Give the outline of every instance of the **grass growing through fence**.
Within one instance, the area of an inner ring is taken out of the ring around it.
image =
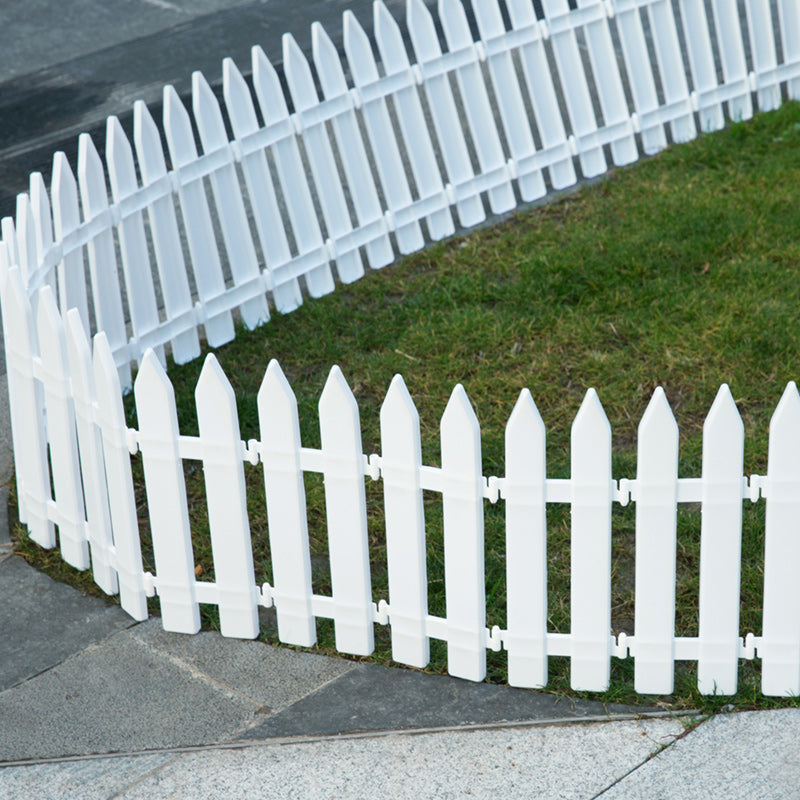
[[[455,382],[464,384],[483,428],[484,475],[503,475],[503,429],[521,388],[529,387],[547,427],[548,475],[568,478],[570,426],[587,388],[596,387],[613,429],[613,476],[636,477],[636,429],[654,388],[663,385],[681,430],[681,477],[700,476],[703,421],[721,382],[729,382],[746,427],[745,473],[766,473],[768,423],[787,381],[798,378],[800,283],[800,104],[791,105],[678,147],[549,205],[516,215],[505,223],[440,244],[281,317],[216,352],[236,391],[243,437],[258,437],[255,397],[269,359],[278,358],[298,398],[304,446],[319,447],[316,405],[330,366],[339,363],[360,404],[365,453],[379,452],[378,410],[393,374],[402,372],[421,416],[424,464],[439,463],[439,420]],[[679,514],[677,635],[697,635],[700,510],[695,506],[681,506]],[[741,630],[761,633],[764,503],[744,507]],[[634,505],[613,511],[613,630],[633,632]],[[569,511],[563,506],[548,507],[550,630],[569,631]],[[679,664],[675,695],[659,700],[673,708],[760,707],[788,704],[758,694],[759,668],[745,661],[740,669],[740,691],[735,698],[702,698],[695,692],[693,665]],[[488,625],[505,623],[503,503],[486,507],[486,574]],[[315,592],[330,592],[322,480],[306,477]],[[430,611],[445,614],[440,497],[426,493]],[[261,469],[246,466],[257,581],[271,579]],[[388,596],[380,486],[367,485],[374,599]],[[194,502],[195,559],[207,578],[213,576],[200,466],[188,464],[187,489]],[[203,360],[171,369],[183,434],[196,434],[193,391]],[[654,699],[634,695],[632,660],[614,661],[612,690],[594,699],[646,703]],[[21,536],[20,551],[38,566],[75,574]],[[569,694],[568,659],[551,659],[549,690]],[[489,653],[490,680],[505,681],[504,654]],[[378,627],[375,661],[389,662],[389,633]],[[318,625],[321,652],[333,652],[333,626],[323,621]],[[445,670],[445,646],[433,642],[431,670]],[[142,527],[146,531],[146,503],[141,489]],[[135,424],[135,410],[129,397],[130,424]],[[276,640],[274,628],[264,638]]]

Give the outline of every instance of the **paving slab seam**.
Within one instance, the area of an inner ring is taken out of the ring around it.
[[[154,776],[161,771],[176,764],[181,759],[181,754],[176,754],[176,757],[166,762],[155,767],[148,772],[141,775],[130,783],[123,786],[107,797],[106,800],[112,800],[122,796],[130,790]]]
[[[608,716],[593,716],[538,720],[504,721],[489,723],[470,723],[458,725],[345,732],[336,734],[303,735],[255,740],[234,740],[206,745],[187,746],[121,751],[116,752],[15,760],[0,762],[0,771],[20,767],[118,759],[145,756],[174,754],[178,756],[186,754],[273,747],[352,740],[377,739],[393,736],[413,736],[442,733],[464,733],[491,730],[521,729],[597,725],[619,722],[670,718],[682,720],[685,715],[664,711]],[[692,712],[687,712],[686,716],[690,717]]]

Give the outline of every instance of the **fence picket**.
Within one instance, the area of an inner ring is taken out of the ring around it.
[[[41,267],[53,244],[52,212],[48,195],[41,172],[34,172],[30,175],[29,188],[29,193],[36,245],[36,261],[37,269]],[[57,284],[55,272],[50,268],[43,278],[43,283],[50,286],[53,290],[57,291]]]
[[[171,321],[181,320],[180,328],[171,339],[173,359],[180,365],[200,355],[199,341],[187,271],[175,211],[174,197],[171,192],[152,201],[148,206],[147,214],[154,247],[156,263],[167,318]],[[139,101],[134,105],[134,141],[143,186],[150,186],[158,181],[165,182],[166,167],[159,133],[143,102]],[[124,143],[126,153],[131,149],[126,139]]]
[[[797,622],[800,617],[800,592],[796,572],[800,559],[800,538],[797,533],[800,515],[800,397],[794,382],[789,382],[771,420],[770,429],[766,501],[763,635],[758,651],[762,661],[762,693],[766,695],[797,696],[800,692],[800,627]]]
[[[332,104],[339,100],[344,106],[343,110],[336,114],[331,122],[355,211],[359,229],[375,229],[370,241],[365,246],[368,262],[372,268],[379,268],[394,261],[394,252],[388,235],[388,231],[354,109],[353,102],[336,48],[322,26],[315,22],[312,26],[312,48],[313,58],[325,100]]]
[[[202,73],[195,71],[192,76],[192,91],[193,111],[204,153],[207,155],[227,150],[229,160],[211,173],[211,184],[233,281],[236,287],[244,285],[252,287],[252,297],[240,306],[242,318],[248,328],[252,329],[269,320],[269,313],[263,286],[263,281],[243,201],[240,184],[233,161],[233,156],[218,101]]]
[[[55,240],[61,242],[80,226],[80,216],[77,183],[64,153],[60,151],[54,155],[51,189]],[[57,281],[60,307],[63,313],[72,308],[76,308],[80,314],[84,329],[87,333],[91,331],[87,300],[83,248],[73,248],[65,253],[57,268]]]
[[[128,305],[134,337],[138,342],[146,340],[157,328],[160,322],[142,213],[136,212],[121,219],[118,229],[118,235]],[[137,192],[138,185],[131,147],[118,119],[112,116],[108,118],[106,129],[106,160],[114,204],[119,205]],[[162,363],[166,363],[163,346],[155,350]],[[137,355],[142,351],[140,345]]]
[[[700,565],[698,690],[703,694],[734,694],[736,690],[740,642],[739,637],[739,617],[744,427],[727,383],[722,384],[703,426],[703,455],[702,474],[703,488]]]
[[[361,93],[361,110],[386,203],[396,225],[395,234],[400,252],[405,255],[423,248],[424,241],[419,223],[415,216],[410,222],[403,222],[407,215],[406,209],[412,204],[412,197],[396,138],[396,132],[389,116],[385,95],[370,93],[366,99]],[[344,46],[354,85],[359,90],[380,81],[369,38],[351,11],[347,9],[344,13]]]
[[[324,472],[324,484],[328,531],[331,576],[335,614],[334,618],[336,647],[342,652],[363,655],[372,654],[374,647],[374,616],[372,600],[367,528],[363,454],[358,405],[339,368],[335,365],[331,370],[319,401],[319,414]]]
[[[742,88],[742,93],[728,101],[729,116],[734,122],[752,118],[753,110],[747,69],[737,6],[737,0],[712,0],[712,8],[723,73],[724,84],[739,84]]]
[[[414,180],[421,202],[436,203],[436,209],[425,214],[429,234],[433,240],[439,240],[452,234],[455,229],[447,195],[444,188],[416,84],[414,73],[411,68],[400,28],[386,7],[382,0],[375,0],[373,7],[375,36],[386,77],[405,76],[409,82],[391,95]]]
[[[148,616],[138,525],[125,418],[122,402],[122,388],[109,343],[104,331],[99,331],[93,339],[93,369],[97,401],[96,420],[102,434],[104,460],[115,552],[114,566],[118,574],[121,607],[136,620],[146,620]]]
[[[480,426],[462,384],[456,384],[440,422],[443,495],[445,576],[445,592],[447,616],[447,638],[448,672],[454,676],[477,681],[483,680],[486,673],[486,629],[484,552],[483,486]]]
[[[527,89],[544,150],[553,153],[548,169],[551,185],[558,190],[573,185],[576,180],[576,174],[550,70],[548,64],[540,27],[530,0],[505,0],[513,29],[518,32],[523,31],[531,34],[531,41],[521,46],[519,52]]]
[[[783,58],[783,63],[797,65],[800,61],[800,8],[794,0],[778,0],[778,11],[780,23],[780,30]],[[790,99],[800,100],[800,76],[787,82],[787,88]]]
[[[260,47],[256,46],[252,50],[253,83],[261,112],[266,126],[275,130],[286,129],[274,144],[275,164],[300,258],[310,264],[304,271],[304,279],[310,295],[318,298],[333,290],[334,282],[329,263],[328,251],[323,240],[296,137],[293,121],[289,114],[284,95],[277,73]]]
[[[139,447],[142,454],[148,508],[156,571],[156,582],[164,630],[185,633],[194,633],[200,630],[199,606],[196,600],[194,562],[183,467],[179,449],[179,433],[174,391],[158,359],[151,349],[144,354],[134,386],[134,392],[139,429]]]
[[[295,119],[299,122],[317,194],[328,234],[328,248],[333,247],[339,278],[346,283],[354,282],[365,273],[359,250],[350,248],[345,245],[353,230],[348,208],[327,130],[319,112],[320,104],[309,64],[295,39],[289,34],[283,34],[283,55],[286,78],[296,111]],[[339,245],[340,240],[345,242],[344,246]]]
[[[597,19],[586,24],[584,30],[594,80],[603,117],[604,128],[616,127],[624,129],[610,144],[613,162],[618,166],[632,163],[638,159],[638,153],[614,47],[604,6],[602,0],[577,0],[578,8],[587,10],[593,7],[598,9]]]
[[[0,230],[2,233],[2,241],[5,243],[7,251],[7,258],[9,266],[19,265],[16,237],[16,231],[14,217],[3,217],[0,223]]]
[[[16,198],[16,249],[19,265],[22,272],[22,276],[26,286],[31,287],[33,282],[37,261],[36,236],[30,200],[28,193],[19,193]],[[37,299],[35,293],[30,298],[35,311]]]
[[[271,279],[273,297],[277,310],[285,314],[302,305],[302,295],[297,277],[283,269],[292,260],[281,213],[276,199],[265,151],[261,148],[242,154],[241,164],[262,250]],[[226,58],[223,62],[223,90],[225,102],[235,139],[241,140],[258,132],[259,126],[250,92],[244,79],[232,59]]]
[[[499,43],[507,38],[498,0],[488,0],[474,4],[473,8],[484,48],[489,50],[487,64],[509,148],[515,166],[520,193],[523,201],[529,202],[545,195],[547,190],[539,167],[525,167],[526,162],[531,162],[535,155],[535,147],[516,72],[510,49],[506,46],[500,47]]]
[[[521,392],[507,425],[505,434],[506,474],[503,492],[506,508],[507,632],[503,640],[508,654],[508,683],[516,687],[543,688],[548,679],[547,638],[547,537],[546,514],[546,434],[543,422],[529,391],[525,389]]]
[[[15,457],[19,495],[23,499],[24,521],[29,530],[31,539],[46,548],[53,548],[56,542],[54,526],[48,518],[47,504],[51,497],[42,391],[34,377],[33,364],[36,344],[32,310],[19,267],[10,267],[5,277],[5,287],[1,295],[4,337],[11,413],[16,422],[14,432],[20,435],[15,440]]]
[[[595,142],[595,136],[598,128],[575,32],[572,27],[565,26],[561,31],[551,34],[551,44],[563,90],[568,114],[576,141],[580,162],[584,176],[588,178],[604,173],[607,167],[602,147]],[[567,0],[543,0],[542,4],[548,23],[553,18],[563,17],[569,13]]]
[[[300,459],[301,445],[298,414],[295,397],[277,361],[273,359],[269,363],[257,396],[269,537],[279,638],[282,642],[302,646],[312,646],[316,641],[316,624],[311,602],[312,594],[311,571],[304,482]]]
[[[424,669],[430,659],[430,648],[426,628],[428,610],[427,593],[427,559],[424,510],[420,478],[420,470],[422,463],[419,418],[416,408],[400,375],[393,378],[380,412],[381,440],[381,474],[384,498],[392,648],[392,658],[397,662]]]
[[[127,339],[118,272],[111,222],[109,217],[108,222],[88,243],[88,249],[93,305],[98,331],[104,332],[115,359],[119,359],[118,367],[122,388],[127,391],[131,386],[131,377],[127,347]],[[89,222],[109,213],[107,188],[102,163],[92,140],[88,134],[82,134],[79,139],[78,164],[78,177],[84,221]]]
[[[576,690],[603,691],[608,687],[610,674],[611,638],[611,511],[612,493],[611,464],[611,428],[595,390],[589,389],[573,422],[571,437],[571,582],[570,586],[572,655],[571,664],[571,687]]]
[[[259,628],[257,588],[255,582],[251,538],[247,509],[240,429],[234,391],[213,354],[208,354],[196,386],[196,401],[199,431],[203,450],[203,465],[216,587],[220,617],[220,629],[223,636],[252,639],[258,636]]]
[[[781,91],[777,75],[767,84],[763,84],[764,73],[773,73],[777,66],[777,58],[769,0],[746,0],[745,6],[753,69],[758,83],[757,96],[758,107],[762,112],[777,109],[781,103]]]
[[[71,309],[66,314],[65,323],[70,379],[75,411],[79,449],[80,467],[87,517],[87,530],[94,581],[107,594],[116,594],[119,590],[116,572],[111,563],[111,551],[113,539],[100,431],[95,423],[93,408],[96,398],[91,352],[79,309]]]
[[[706,13],[703,5],[695,0],[679,0],[679,4],[688,53],[691,73],[697,100],[701,131],[708,132],[721,129],[724,125],[724,118],[721,104],[716,98],[717,79],[713,52]]]
[[[37,329],[43,369],[43,389],[55,498],[59,510],[58,533],[61,555],[66,562],[81,570],[88,568],[90,563],[85,531],[85,515],[76,434],[74,408],[70,389],[64,328],[51,287],[47,285],[40,290],[37,314]]]
[[[182,217],[187,237],[197,291],[205,314],[204,326],[209,344],[216,347],[231,341],[235,336],[231,313],[227,308],[217,311],[212,308],[214,301],[223,296],[226,290],[217,242],[206,195],[205,185],[202,178],[191,178],[187,176],[198,157],[191,120],[187,111],[173,86],[165,86],[163,96],[163,121],[165,134],[173,168],[177,177]],[[141,120],[142,136],[151,127],[147,122],[144,106],[137,106]]]
[[[442,59],[442,53],[432,16],[422,0],[407,0],[407,24],[419,68],[423,77],[423,86],[448,178],[454,193],[459,220],[463,227],[470,227],[485,220],[485,213],[479,192],[474,185],[474,173],[447,72],[440,70],[439,63]]]
[[[663,389],[657,386],[638,428],[637,474],[633,499],[636,503],[636,521],[635,636],[634,643],[635,669],[635,691],[644,694],[671,694],[674,687],[674,649],[677,523],[678,428]]]
[[[449,53],[462,51],[471,53],[470,61],[455,70],[455,76],[482,175],[496,174],[495,187],[489,190],[488,197],[493,213],[502,213],[516,207],[516,201],[503,151],[483,76],[478,51],[474,44],[464,8],[460,0],[439,0],[438,5],[439,14]]]

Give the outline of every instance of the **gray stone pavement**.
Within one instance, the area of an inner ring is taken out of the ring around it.
[[[663,712],[578,702],[556,696],[359,663],[252,642],[223,639],[213,631],[187,637],[162,631],[158,619],[135,625],[122,611],[50,580],[10,553],[5,506],[11,459],[5,376],[0,379],[0,798],[172,798],[176,797],[353,798],[559,797],[564,798],[800,798],[800,710],[723,715],[704,721],[675,718]],[[126,0],[114,4],[84,0],[0,5],[0,214],[13,213],[13,200],[34,168],[48,172],[54,150],[73,150],[78,131],[97,129],[109,113],[124,115],[138,96],[156,103],[162,85],[171,81],[184,92],[193,68],[218,81],[222,56],[231,55],[245,68],[250,45],[259,42],[272,57],[279,56],[280,34],[289,29],[307,47],[309,23],[316,18],[336,37],[342,8],[350,6],[367,26],[371,14],[367,0],[309,0],[303,3],[237,0]]]

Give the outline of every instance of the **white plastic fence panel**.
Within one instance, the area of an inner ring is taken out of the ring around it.
[[[668,113],[672,120],[670,124],[673,139],[677,142],[686,142],[696,137],[696,128],[691,101],[671,0],[656,0],[648,5],[647,10],[665,103],[674,110]]]
[[[59,151],[54,156],[52,180],[51,187],[54,234],[57,241],[62,242],[80,226],[80,216],[77,183],[64,153]],[[79,312],[84,329],[88,334],[91,330],[87,299],[84,266],[84,251],[82,247],[65,252],[57,268],[57,281],[60,307],[63,313],[75,307]]]
[[[420,487],[421,445],[418,413],[401,376],[395,374],[380,412],[381,436],[381,474],[384,498],[392,647],[392,658],[397,662],[421,668],[427,667],[430,657],[429,639],[425,630],[428,611],[425,521],[422,491]]]
[[[208,354],[196,388],[196,401],[199,431],[203,452],[203,467],[214,568],[216,592],[220,616],[220,629],[223,636],[253,639],[259,634],[258,597],[255,581],[251,539],[246,496],[240,429],[234,391],[214,355]]]
[[[636,504],[636,521],[635,636],[634,641],[635,671],[635,690],[642,694],[671,694],[674,687],[674,652],[678,457],[679,431],[663,389],[657,387],[638,428],[637,474],[633,498]]]
[[[612,485],[611,468],[611,431],[609,423],[596,392],[589,388],[572,426],[571,441],[571,573],[570,593],[571,613],[571,687],[576,690],[603,691],[608,687],[610,675],[611,637],[611,522]]]
[[[617,61],[617,57],[610,33],[609,25],[603,0],[577,0],[578,8],[585,13],[594,10],[593,18],[584,25],[584,32],[594,79],[597,90],[605,129],[615,129],[616,134],[610,146],[614,163],[618,166],[633,163],[639,156]]]
[[[607,167],[602,146],[596,143],[597,124],[574,28],[569,23],[569,11],[567,0],[543,0],[543,6],[550,29],[550,41],[556,62],[568,113],[579,154],[580,163],[585,177],[589,178],[604,173]]]
[[[379,268],[394,261],[394,254],[374,180],[354,109],[353,101],[335,45],[319,23],[313,23],[312,28],[312,44],[313,58],[325,100],[332,105],[341,105],[341,110],[332,118],[332,126],[356,214],[359,231],[371,230],[370,240],[365,248],[369,264],[373,268]]]
[[[184,633],[194,633],[200,630],[199,606],[196,599],[193,551],[182,460],[179,451],[179,430],[173,388],[153,351],[149,349],[144,355],[134,386],[139,432],[139,446],[142,456],[151,533],[156,570],[156,584],[160,605],[163,626],[165,630]]]
[[[312,608],[312,584],[304,481],[300,459],[301,443],[296,399],[277,361],[271,360],[257,396],[269,537],[279,638],[283,642],[300,646],[312,646],[316,641],[316,626]]]
[[[750,119],[753,113],[753,109],[737,4],[737,0],[712,0],[712,8],[725,85],[741,85],[742,92],[728,101],[729,116],[735,121]]]
[[[276,140],[273,151],[275,164],[298,251],[298,260],[302,259],[305,265],[303,270],[305,282],[311,297],[319,297],[333,290],[334,284],[327,248],[323,240],[317,214],[314,207],[296,137],[293,121],[289,114],[281,85],[277,73],[260,47],[252,47],[253,81],[262,116],[268,129],[275,132]]]
[[[347,242],[353,230],[348,208],[316,89],[310,66],[295,39],[289,34],[283,34],[283,53],[285,74],[296,112],[296,120],[300,126],[318,198],[327,230],[329,246],[333,246],[339,278],[346,283],[354,282],[365,273],[359,249],[349,249],[346,245],[340,246],[339,242]]]
[[[262,148],[253,149],[249,142],[240,141],[257,133],[259,127],[249,88],[232,59],[226,58],[223,62],[223,89],[227,111],[236,138],[242,151],[241,164],[265,261],[271,277],[273,298],[277,309],[282,313],[287,313],[302,305],[302,295],[297,277],[284,268],[292,258],[281,214],[275,194],[265,152]]]
[[[214,309],[215,302],[223,298],[226,290],[218,248],[205,190],[204,180],[190,175],[198,156],[190,117],[173,87],[165,86],[163,97],[163,115],[164,129],[173,168],[177,174],[183,223],[185,228],[197,291],[205,314],[204,326],[209,344],[216,347],[231,341],[235,336],[231,313],[226,305],[221,309]],[[143,110],[138,112],[142,119],[142,132],[146,127]]]
[[[386,204],[393,217],[398,248],[403,255],[414,252],[425,246],[422,232],[416,215],[409,219],[409,208],[412,203],[412,196],[397,142],[397,134],[390,118],[384,92],[377,93],[375,85],[380,79],[369,38],[351,11],[344,12],[344,45],[353,81],[358,90],[369,86],[367,93],[361,92],[361,112],[365,124]]]
[[[96,401],[91,351],[80,313],[77,309],[70,309],[66,315],[65,322],[70,378],[75,411],[80,459],[80,467],[86,510],[90,552],[94,581],[107,594],[116,594],[119,590],[116,572],[111,563],[111,551],[113,540],[104,465],[101,432],[95,423],[93,406]]]
[[[442,469],[445,575],[445,592],[447,616],[447,638],[448,672],[454,676],[476,681],[482,681],[486,674],[486,630],[484,544],[483,487],[480,426],[465,391],[459,383],[452,392],[440,424]]]
[[[122,389],[127,390],[131,387],[131,377],[127,347],[127,337],[121,295],[117,262],[113,237],[104,169],[91,137],[87,134],[82,134],[79,139],[78,164],[78,176],[84,223],[105,216],[105,223],[88,244],[88,250],[94,313],[98,331],[104,332],[108,343],[117,361]]]
[[[550,181],[554,189],[563,189],[575,183],[576,174],[548,62],[541,30],[532,5],[528,0],[505,0],[513,29],[518,35],[524,33],[529,41],[520,46],[518,50],[529,97],[544,150],[547,155]]]
[[[508,652],[508,681],[513,687],[544,688],[548,679],[547,638],[547,538],[546,515],[546,431],[540,415],[528,390],[523,389],[507,424],[505,435],[506,473],[503,492],[506,508],[507,631],[504,638],[505,648]]]
[[[208,155],[227,151],[227,160],[211,174],[211,183],[233,281],[236,287],[248,286],[250,298],[239,307],[246,326],[251,329],[267,321],[269,316],[263,282],[242,196],[241,186],[233,161],[233,157],[219,104],[204,76],[197,71],[192,74],[193,111],[204,153]]]
[[[770,433],[766,503],[763,635],[758,650],[762,663],[762,693],[769,696],[797,696],[800,691],[800,583],[797,579],[797,568],[800,563],[800,419],[800,395],[792,381],[786,388],[770,423]]]
[[[144,341],[156,331],[160,322],[142,213],[138,211],[132,214],[123,216],[118,227],[118,233],[122,264],[133,335],[139,346],[137,356],[144,350],[139,342]],[[114,203],[119,206],[137,193],[138,185],[131,147],[118,119],[112,116],[108,118],[106,130],[106,156],[108,171]],[[160,360],[165,363],[163,347],[158,347],[156,351]]]
[[[436,241],[454,233],[454,223],[449,207],[449,200],[444,188],[416,84],[415,74],[410,64],[399,26],[381,0],[375,0],[373,7],[375,34],[386,78],[403,82],[402,87],[392,92],[391,96],[419,198],[418,202],[425,204],[425,217],[429,234]]]
[[[374,614],[372,601],[364,478],[364,461],[357,403],[339,367],[333,366],[319,401],[319,412],[332,587],[333,591],[336,648],[342,652],[364,656],[374,651]]]
[[[757,91],[758,108],[762,111],[774,110],[781,105],[780,84],[775,73],[773,80],[765,82],[764,73],[773,73],[777,66],[777,58],[770,0],[746,0],[745,4],[753,70],[759,87]]]
[[[679,0],[679,4],[688,53],[694,90],[697,95],[701,131],[705,133],[721,129],[724,125],[724,118],[721,104],[716,98],[716,91],[718,84],[711,40],[704,5],[696,0]]]
[[[728,386],[722,384],[703,426],[703,462],[702,471],[703,489],[700,557],[698,690],[702,693],[727,695],[736,693],[740,643],[739,632],[740,577],[744,432],[743,424]]]
[[[43,400],[41,388],[34,377],[33,368],[35,340],[32,311],[19,267],[12,267],[7,271],[5,289],[1,292],[5,351],[7,361],[10,413],[14,421],[16,474],[25,523],[29,530],[31,539],[46,548],[53,548],[56,542],[54,526],[48,518],[47,503],[51,499]]]
[[[172,191],[168,191],[148,204],[148,219],[154,247],[159,278],[167,320],[177,327],[176,334],[171,340],[174,360],[180,365],[200,355],[199,342],[187,272],[175,210],[175,200]],[[141,101],[134,105],[134,140],[143,186],[151,186],[157,183],[167,187],[166,166],[159,132],[145,105]]]
[[[783,58],[783,63],[789,65],[800,65],[800,7],[795,0],[778,0],[778,7]],[[800,76],[787,82],[787,86],[789,97],[794,100],[800,100]]]
[[[30,175],[29,188],[30,204],[34,226],[34,230],[36,246],[36,267],[40,269],[53,244],[53,228],[51,207],[46,187],[41,172],[35,172]],[[51,266],[45,275],[42,275],[42,283],[49,286],[56,292],[57,284],[55,272]]]
[[[545,195],[547,190],[540,169],[534,164],[535,146],[516,71],[507,40],[505,27],[497,0],[486,0],[474,4],[473,8],[484,48],[487,52],[487,64],[508,144],[516,171],[519,190],[523,201],[529,202]]]
[[[516,207],[516,200],[510,180],[509,172],[487,92],[477,48],[475,47],[463,6],[459,0],[438,0],[439,15],[450,54],[469,54],[469,60],[454,71],[478,161],[481,176],[491,176],[495,188],[489,189],[488,196],[491,210],[498,215]]]
[[[76,433],[74,407],[72,399],[64,328],[51,287],[46,285],[39,292],[37,323],[43,370],[43,385],[55,498],[58,510],[58,533],[61,554],[65,561],[78,569],[87,569],[90,563],[85,531],[85,516]]]
[[[472,227],[485,219],[485,213],[479,192],[475,184],[475,177],[463,131],[449,80],[449,73],[445,71],[438,37],[431,14],[421,0],[407,0],[407,24],[419,68],[423,77],[423,85],[448,178],[454,192],[459,220],[463,227]]]
[[[661,116],[658,112],[659,104],[654,77],[654,70],[647,48],[641,16],[639,3],[630,1],[626,3],[616,3],[615,20],[634,104],[640,123],[643,149],[646,154],[653,154],[663,149],[667,143]],[[598,67],[594,65],[595,73]]]
[[[121,607],[136,620],[147,620],[148,614],[138,526],[136,501],[134,493],[126,425],[122,400],[122,389],[109,344],[105,332],[101,331],[94,336],[93,359],[95,387],[97,400],[96,420],[102,433],[104,460],[115,552],[114,568],[117,569]]]
[[[36,235],[29,194],[21,193],[16,196],[16,248],[19,264],[25,284],[29,289],[39,288],[34,286],[34,280],[37,263]],[[35,293],[30,294],[32,304],[35,312],[37,302]]]

